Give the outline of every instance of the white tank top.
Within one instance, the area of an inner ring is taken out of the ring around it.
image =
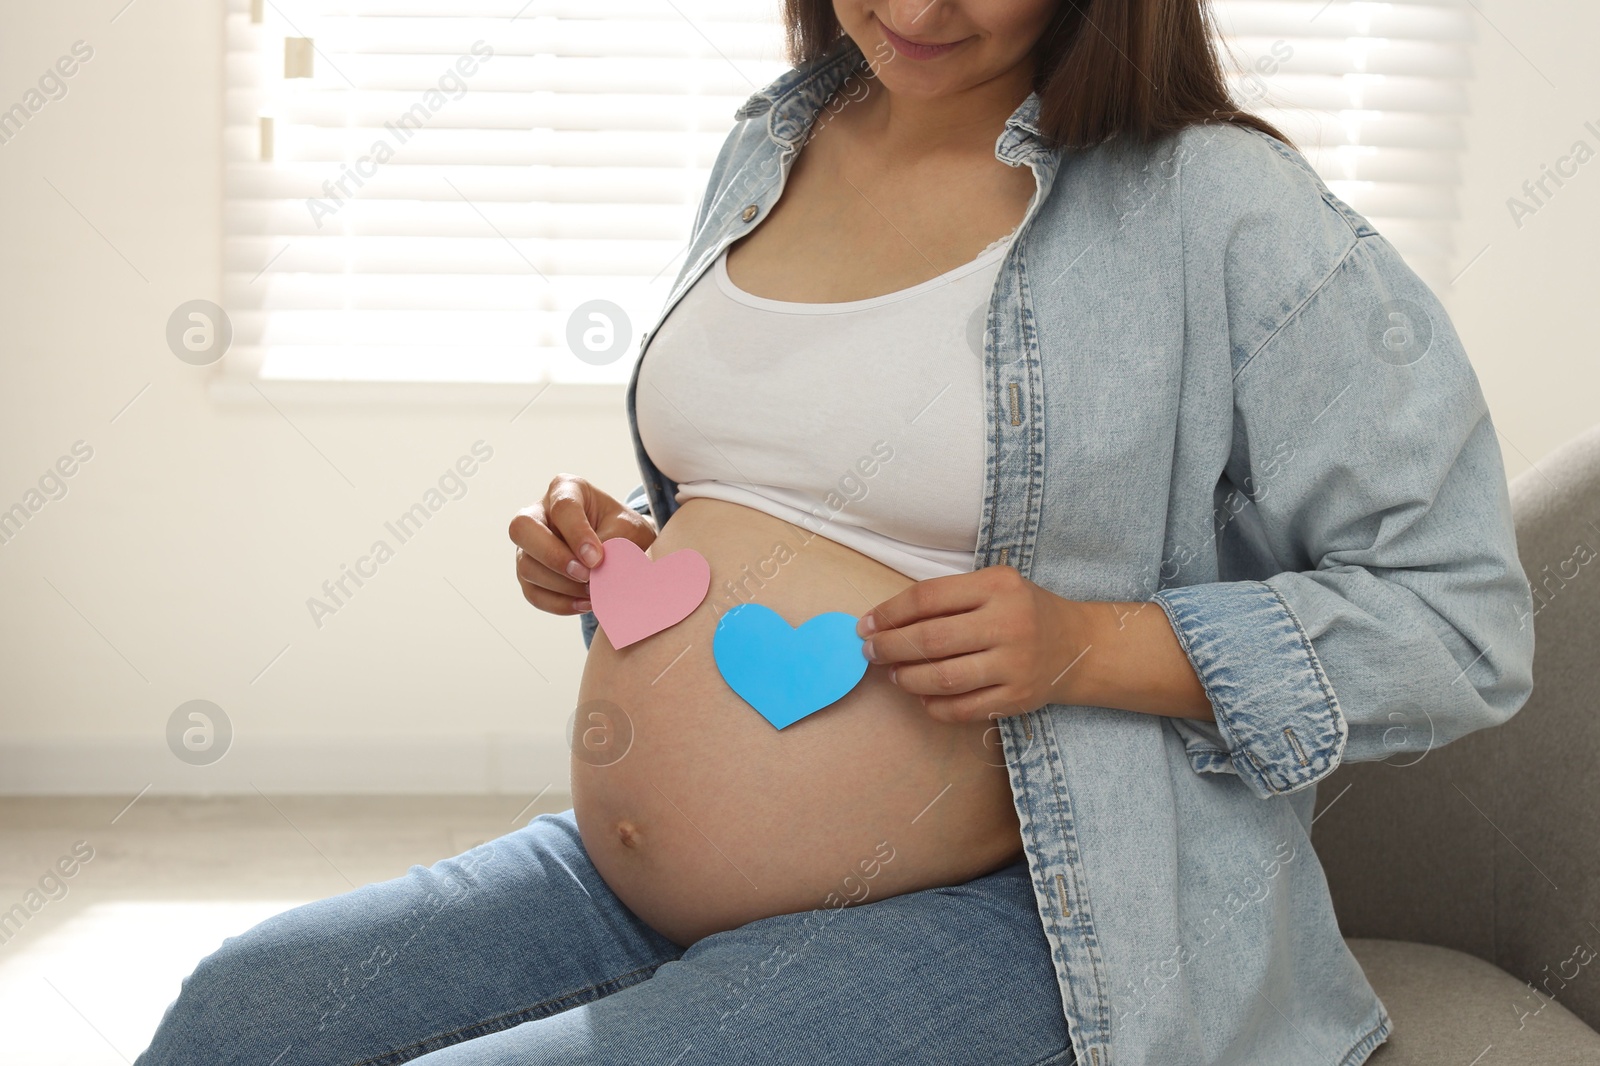
[[[639,436],[651,461],[678,484],[677,501],[706,496],[749,506],[848,546],[917,580],[973,570],[983,495],[983,327],[993,283],[1012,236],[1007,234],[967,264],[904,290],[864,300],[827,303],[777,301],[743,292],[727,276],[725,250],[662,321],[639,368],[634,402]]]

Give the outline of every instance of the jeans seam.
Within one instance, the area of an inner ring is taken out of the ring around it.
[[[1070,1066],[1077,1061],[1070,1042],[1066,1047],[1041,1059],[1028,1064],[1028,1066]]]
[[[628,979],[641,974],[650,976],[661,964],[652,964],[623,974],[617,977],[522,1008],[417,1041],[410,1045],[360,1061],[352,1066],[395,1066],[427,1053],[470,1039],[509,1029],[539,1017],[549,1016],[569,1008],[563,1007],[548,1011],[544,1009],[556,1004],[567,1003],[572,1006],[592,992],[612,986],[604,995],[615,993],[640,982]],[[470,1037],[459,1036],[473,1030],[482,1030]]]

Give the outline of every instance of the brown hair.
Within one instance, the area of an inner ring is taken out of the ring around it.
[[[1143,143],[1203,122],[1227,122],[1254,128],[1289,145],[1289,139],[1265,120],[1235,107],[1228,94],[1204,0],[1059,0],[1060,9],[1032,51],[1037,60],[1034,88],[1040,95],[1039,125],[1046,139],[1060,146],[1085,149],[1116,137]],[[795,67],[820,58],[844,34],[829,0],[783,0],[787,58]]]

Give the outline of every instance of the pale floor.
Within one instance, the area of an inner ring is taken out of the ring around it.
[[[81,841],[93,848],[93,857],[45,901],[18,930],[0,925],[0,1064],[22,1066],[125,1066],[142,1052],[183,977],[223,940],[288,907],[403,874],[412,864],[428,865],[510,832],[540,813],[562,811],[572,804],[566,795],[549,791],[541,796],[256,796],[206,799],[142,797],[128,807],[129,799],[72,797],[0,798],[0,913],[26,901],[55,863]]]

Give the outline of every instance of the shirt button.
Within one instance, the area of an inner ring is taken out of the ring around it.
[[[752,204],[745,207],[740,215],[743,221],[748,222],[752,220],[758,212],[758,205]]]

